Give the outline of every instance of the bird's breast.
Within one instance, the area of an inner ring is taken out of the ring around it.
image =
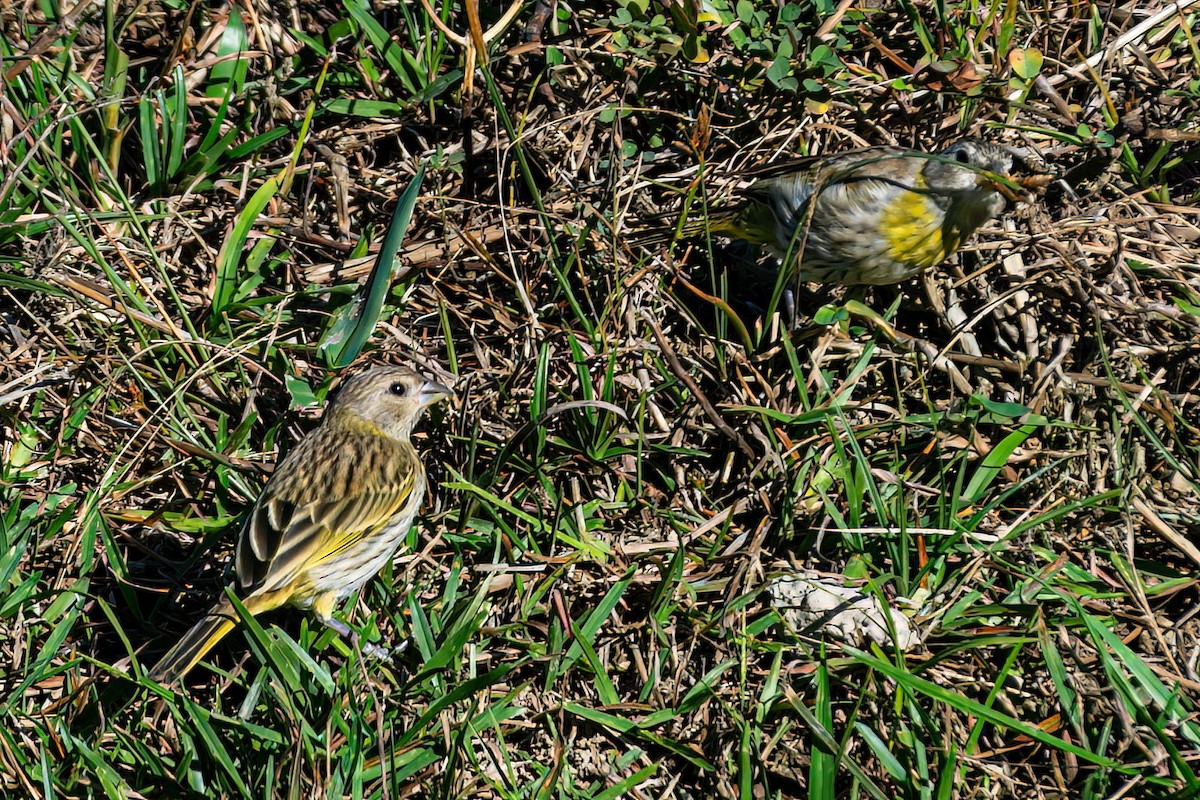
[[[889,258],[916,271],[930,267],[938,263],[957,248],[961,238],[960,231],[955,227],[943,225],[947,218],[925,193],[910,191],[899,192],[883,209],[880,233],[886,242],[886,253]]]

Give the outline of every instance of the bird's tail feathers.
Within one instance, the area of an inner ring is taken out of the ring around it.
[[[707,215],[696,214],[694,209],[686,218],[681,219],[679,210],[667,211],[652,215],[640,222],[631,232],[627,239],[628,244],[644,247],[656,247],[677,241],[699,237],[705,234],[745,239],[740,222],[744,209],[740,207],[710,210]]]
[[[186,675],[238,622],[238,615],[229,600],[224,599],[218,603],[175,644],[154,666],[149,672],[149,677],[157,682],[165,684],[181,681]]]

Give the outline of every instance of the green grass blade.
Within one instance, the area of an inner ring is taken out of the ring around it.
[[[422,165],[401,195],[375,264],[365,284],[345,311],[336,321],[338,333],[323,343],[322,354],[329,365],[336,368],[346,367],[357,357],[376,327],[398,263],[396,256],[400,249],[420,193],[424,170]]]
[[[223,244],[218,254],[216,281],[210,314],[217,319],[225,310],[234,297],[238,287],[238,273],[242,258],[242,251],[251,230],[256,223],[259,216],[276,194],[280,185],[279,180],[274,177],[268,179],[256,190],[238,216],[232,232]]]

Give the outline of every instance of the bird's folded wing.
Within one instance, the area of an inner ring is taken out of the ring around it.
[[[311,503],[300,508],[263,495],[247,523],[238,552],[237,567],[240,583],[247,589],[266,592],[284,587],[305,571],[338,556],[368,536],[387,526],[410,502],[416,474],[410,469],[403,478],[392,483],[371,485],[357,492],[334,501]]]

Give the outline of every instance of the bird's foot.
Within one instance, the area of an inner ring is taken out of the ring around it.
[[[355,641],[356,646],[361,644],[361,649],[364,655],[378,660],[391,661],[393,654],[392,648],[370,642],[361,642]],[[355,638],[359,638],[356,633]]]
[[[398,654],[404,650],[407,645],[407,640],[394,650],[386,646],[364,640],[358,632],[349,627],[346,623],[331,616],[324,616],[319,619],[324,625],[337,633],[355,649],[360,649],[364,655],[381,660],[391,660],[393,652]]]

